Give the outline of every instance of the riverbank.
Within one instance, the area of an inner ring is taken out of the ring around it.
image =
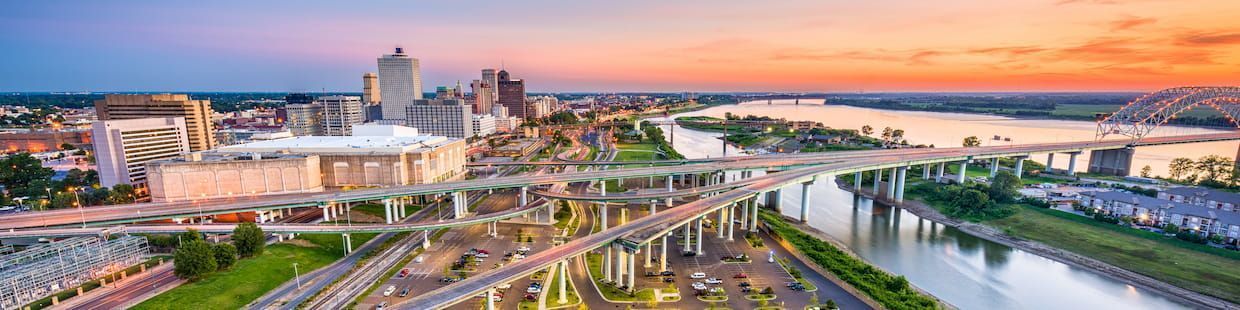
[[[926,203],[916,200],[907,200],[898,207],[920,217],[941,224],[950,226],[970,235],[1014,248],[1068,265],[1086,270],[1139,287],[1169,298],[1200,308],[1223,309],[1240,309],[1236,304],[1217,298],[1183,288],[1131,271],[1118,267],[1102,261],[1050,246],[1039,242],[1012,236],[1000,229],[984,224],[968,222],[948,217]],[[842,190],[855,193],[851,185],[837,181],[837,186]],[[870,197],[873,196],[863,190],[862,195]]]

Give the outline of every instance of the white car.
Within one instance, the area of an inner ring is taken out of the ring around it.
[[[496,289],[505,290],[510,288],[513,286],[509,283],[505,283],[495,287]]]
[[[523,246],[518,248],[517,247],[516,251],[521,252],[526,252],[531,251],[531,248],[530,248],[526,246]]]
[[[692,284],[692,288],[696,290],[705,290],[706,288],[705,284],[704,284],[701,282],[695,282]]]
[[[423,263],[424,261],[424,256],[420,255],[414,259],[415,264],[416,263]]]
[[[537,294],[541,292],[541,287],[535,286],[531,286],[527,288],[527,293],[536,294]]]
[[[387,297],[392,295],[396,290],[396,288],[393,284],[392,286],[390,286],[383,292],[383,296]]]
[[[690,276],[691,279],[701,279],[706,277],[706,274],[702,272],[694,272],[696,273],[692,273]]]
[[[721,279],[715,278],[710,278],[705,280],[705,283],[710,284],[721,284],[723,281]]]
[[[489,256],[489,254],[483,253],[479,253],[474,256],[477,258],[488,258]]]

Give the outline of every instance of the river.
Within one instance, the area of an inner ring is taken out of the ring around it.
[[[839,189],[830,181],[814,184],[809,224],[836,239],[864,259],[888,271],[905,276],[911,283],[962,309],[1182,309],[1187,306],[1148,291],[1097,274],[966,234],[956,229],[925,220],[900,209],[881,205]],[[728,112],[741,115],[749,114],[796,120],[814,120],[835,128],[858,128],[867,124],[879,129],[889,126],[906,130],[906,139],[915,144],[933,144],[944,147],[957,147],[964,136],[977,135],[988,143],[1008,143],[987,141],[993,135],[1011,137],[1014,143],[1027,143],[1084,140],[1093,139],[1093,122],[1015,119],[994,116],[927,112],[890,111],[840,106],[780,104],[757,103],[723,106],[679,114],[671,117],[703,115],[721,117]],[[1226,142],[1142,148],[1137,151],[1134,167],[1150,164],[1156,173],[1165,173],[1166,162],[1175,157],[1197,157],[1210,154],[1233,155],[1236,147]],[[718,134],[677,127],[672,146],[689,158],[720,157],[723,153]],[[800,185],[784,188],[782,202],[786,216],[799,216]],[[1159,134],[1179,134],[1211,132],[1205,129],[1172,128]],[[740,149],[728,146],[728,156],[738,156]],[[1058,167],[1066,167],[1066,155],[1055,161]],[[1081,156],[1078,167],[1085,167],[1086,156]],[[666,135],[670,129],[663,125]]]

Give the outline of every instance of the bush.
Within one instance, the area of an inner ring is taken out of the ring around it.
[[[254,223],[240,223],[233,231],[232,241],[240,257],[245,258],[256,256],[263,252],[265,245],[265,239],[263,231]]]
[[[1189,242],[1201,244],[1206,244],[1207,238],[1196,232],[1189,230],[1183,230],[1176,233],[1176,238]]]
[[[213,255],[217,264],[218,270],[224,270],[229,268],[237,261],[238,253],[237,248],[231,244],[225,243],[219,243],[221,244],[216,244],[212,247]]]
[[[198,240],[184,243],[174,252],[174,273],[177,277],[192,281],[200,279],[208,274],[217,270],[217,263],[212,251],[212,247],[204,241]]]

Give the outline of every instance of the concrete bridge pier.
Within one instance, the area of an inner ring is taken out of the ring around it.
[[[1015,163],[1014,167],[1014,171],[1015,175],[1019,178],[1021,178],[1023,173],[1023,162],[1028,158],[1025,156],[1016,156],[1018,157],[1014,157]]]
[[[800,217],[800,221],[804,223],[808,221],[809,207],[810,196],[812,185],[817,181],[817,176],[809,181],[802,184],[802,191]]]
[[[777,188],[772,191],[766,192],[765,196],[766,200],[766,206],[770,209],[780,212],[780,204],[782,188]]]
[[[653,242],[648,242],[644,245],[646,245],[645,254],[645,259],[643,265],[644,268],[651,268],[652,266],[651,262],[653,258],[654,251],[653,250]]]
[[[495,293],[496,293],[494,288],[489,288],[485,293],[485,310],[493,310],[495,309],[494,298]],[[562,292],[561,296],[564,296]]]
[[[908,167],[898,167],[895,184],[890,186],[895,187],[895,193],[893,199],[896,203],[902,203],[905,190],[905,184]]]
[[[742,230],[749,231],[749,220],[748,222],[750,207],[750,201],[747,197],[746,199],[739,202],[741,209],[741,221],[740,225]]]
[[[392,200],[387,198],[382,200],[384,206],[385,220],[387,224],[392,224],[394,221],[394,217],[392,213],[393,209]]]
[[[668,252],[667,254],[668,248],[667,249],[668,241],[668,237],[672,235],[670,232],[662,237],[661,246],[660,256],[659,261],[659,268],[660,272],[667,271],[667,260]]]
[[[1125,149],[1103,150],[1097,150],[1091,151],[1088,172],[1094,173],[1124,176],[1128,175],[1131,170],[1132,157],[1136,151],[1131,148],[1123,148]]]
[[[964,184],[966,177],[966,175],[968,160],[965,160],[960,162],[959,167],[959,171],[956,176],[956,180],[958,184]]]
[[[454,208],[454,218],[462,218],[467,211],[467,206],[465,202],[465,195],[461,192],[452,192],[452,200]]]
[[[427,230],[422,232],[424,232],[424,234],[422,244],[423,249],[428,249],[431,245],[430,237],[431,238],[430,232],[431,231]]]
[[[1069,163],[1067,173],[1067,175],[1071,176],[1075,176],[1075,172],[1076,168],[1077,158],[1081,153],[1082,152],[1071,152],[1073,153],[1068,153],[1069,155]]]
[[[727,214],[727,209],[729,209],[725,207],[717,210],[716,212],[718,216],[718,220],[716,226],[717,238],[721,239],[725,237],[725,222]]]
[[[601,226],[600,232],[608,229],[608,225],[607,204],[606,202],[599,202],[598,204],[600,224]]]
[[[616,259],[613,263],[615,276],[615,282],[617,286],[622,285],[625,281],[625,272],[627,267],[625,262],[627,258],[627,253],[625,249],[617,244],[613,244]]]
[[[322,210],[323,217],[323,221],[330,221],[331,219],[330,212],[328,209],[327,205],[320,205],[320,209]],[[176,223],[180,224],[180,220],[178,218]]]
[[[521,187],[520,188],[520,194],[519,201],[520,205],[517,207],[523,207],[527,205],[529,203],[528,198],[528,186],[523,186]]]
[[[628,276],[627,286],[630,291],[636,291],[635,285],[636,273],[636,267],[635,260],[637,257],[638,251],[629,249],[626,248],[628,258],[627,262],[628,268],[627,272]]]
[[[939,162],[936,173],[936,177],[935,179],[936,183],[941,183],[943,178],[945,174],[946,164],[945,162]]]
[[[756,195],[750,198],[752,210],[751,215],[751,220],[750,231],[757,231],[758,225],[758,216],[759,212],[757,203],[757,197]]]
[[[1052,170],[1053,170],[1053,166],[1054,158],[1055,153],[1047,153],[1046,169],[1048,172]]]
[[[700,256],[704,255],[702,245],[703,247],[703,237],[704,233],[703,228],[703,223],[705,216],[700,216],[697,220],[696,249],[696,255]]]
[[[896,188],[896,184],[898,177],[898,168],[890,168],[890,174],[888,178],[888,183],[887,185],[885,198],[890,199],[894,199],[895,195]]]
[[[882,175],[883,175],[882,169],[874,169],[874,178],[872,188],[874,195],[877,196],[880,194]]]
[[[353,248],[350,234],[346,233],[342,235],[342,240],[344,244],[344,248],[345,252],[344,252],[346,255],[352,252]]]
[[[922,168],[923,174],[922,179],[925,180],[929,180],[931,176],[931,167],[929,163],[927,163],[923,165],[923,170]]]
[[[734,226],[736,209],[739,205],[739,202],[733,204],[726,208],[728,210],[727,215],[728,215],[727,220],[725,224],[727,228],[727,241],[734,241],[734,234],[735,224]]]
[[[854,191],[858,191],[858,193],[862,186],[863,172],[859,171],[854,174]]]
[[[559,274],[559,283],[558,287],[559,293],[558,304],[564,304],[568,302],[567,298],[566,289],[566,283],[568,282],[567,275],[567,260],[562,260],[558,265],[557,270]]]
[[[600,192],[600,196],[606,196],[607,191],[606,180],[600,180],[599,184]]]
[[[612,253],[614,246],[613,244],[607,244],[604,248],[604,258],[602,264],[602,270],[604,274],[604,280],[610,283],[613,279],[612,274],[611,263],[613,259]]]
[[[989,178],[994,178],[997,174],[999,166],[999,158],[996,157],[991,159],[989,175]]]
[[[682,252],[689,252],[691,249],[691,228],[689,223],[683,224],[683,247]]]

